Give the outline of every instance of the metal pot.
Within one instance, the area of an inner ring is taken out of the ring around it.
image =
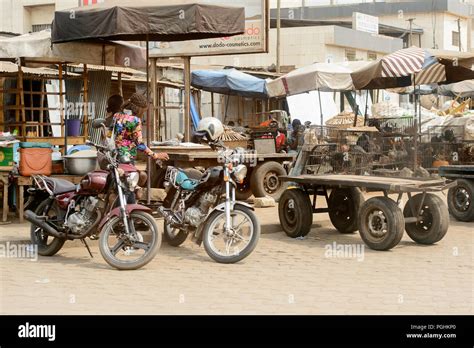
[[[79,175],[84,175],[90,172],[95,170],[97,165],[97,156],[92,157],[90,156],[85,157],[77,156],[64,156],[64,163],[68,174]]]

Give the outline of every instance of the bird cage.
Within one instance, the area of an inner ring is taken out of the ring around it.
[[[378,147],[375,135],[375,133],[358,130],[352,130],[340,129],[332,127],[316,127],[312,130],[316,136],[317,140],[313,147],[306,164],[306,174],[323,174],[327,173],[344,174],[353,174],[362,175],[370,172],[374,161],[377,156]]]

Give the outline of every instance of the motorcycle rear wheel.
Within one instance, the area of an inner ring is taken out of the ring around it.
[[[170,246],[177,247],[184,243],[188,237],[188,233],[186,231],[180,230],[176,228],[171,227],[165,220],[164,223],[164,229],[163,236],[164,234],[164,239]]]
[[[124,233],[123,222],[121,217],[115,216],[105,225],[101,232],[99,240],[99,248],[102,256],[109,265],[120,270],[134,270],[142,267],[149,263],[156,255],[161,245],[162,237],[154,218],[150,214],[140,211],[135,211],[130,214],[129,223],[132,222],[137,229],[138,240],[134,241],[129,240]],[[142,229],[144,226],[148,226],[149,233],[145,235]],[[129,256],[135,254],[139,254],[137,259],[132,260]],[[114,245],[110,246],[109,241]],[[141,250],[144,253],[140,254]]]
[[[62,239],[48,235],[44,232],[42,228],[31,223],[30,231],[30,235],[32,244],[37,245],[38,249],[38,254],[42,256],[53,256],[61,249],[65,242],[65,239]],[[49,200],[45,200],[38,205],[34,213],[40,216],[48,216],[51,218],[56,218],[59,214],[59,208],[55,202],[50,202]],[[47,243],[49,239],[50,243]]]

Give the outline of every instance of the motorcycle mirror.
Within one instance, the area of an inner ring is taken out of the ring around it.
[[[92,128],[97,129],[101,128],[105,123],[105,119],[99,118],[101,119],[96,119],[92,121]]]

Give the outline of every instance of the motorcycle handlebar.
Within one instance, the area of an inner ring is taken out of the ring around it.
[[[90,145],[96,147],[97,149],[106,150],[107,152],[108,148],[102,145],[97,144],[91,141],[87,140],[85,144],[88,145]]]

